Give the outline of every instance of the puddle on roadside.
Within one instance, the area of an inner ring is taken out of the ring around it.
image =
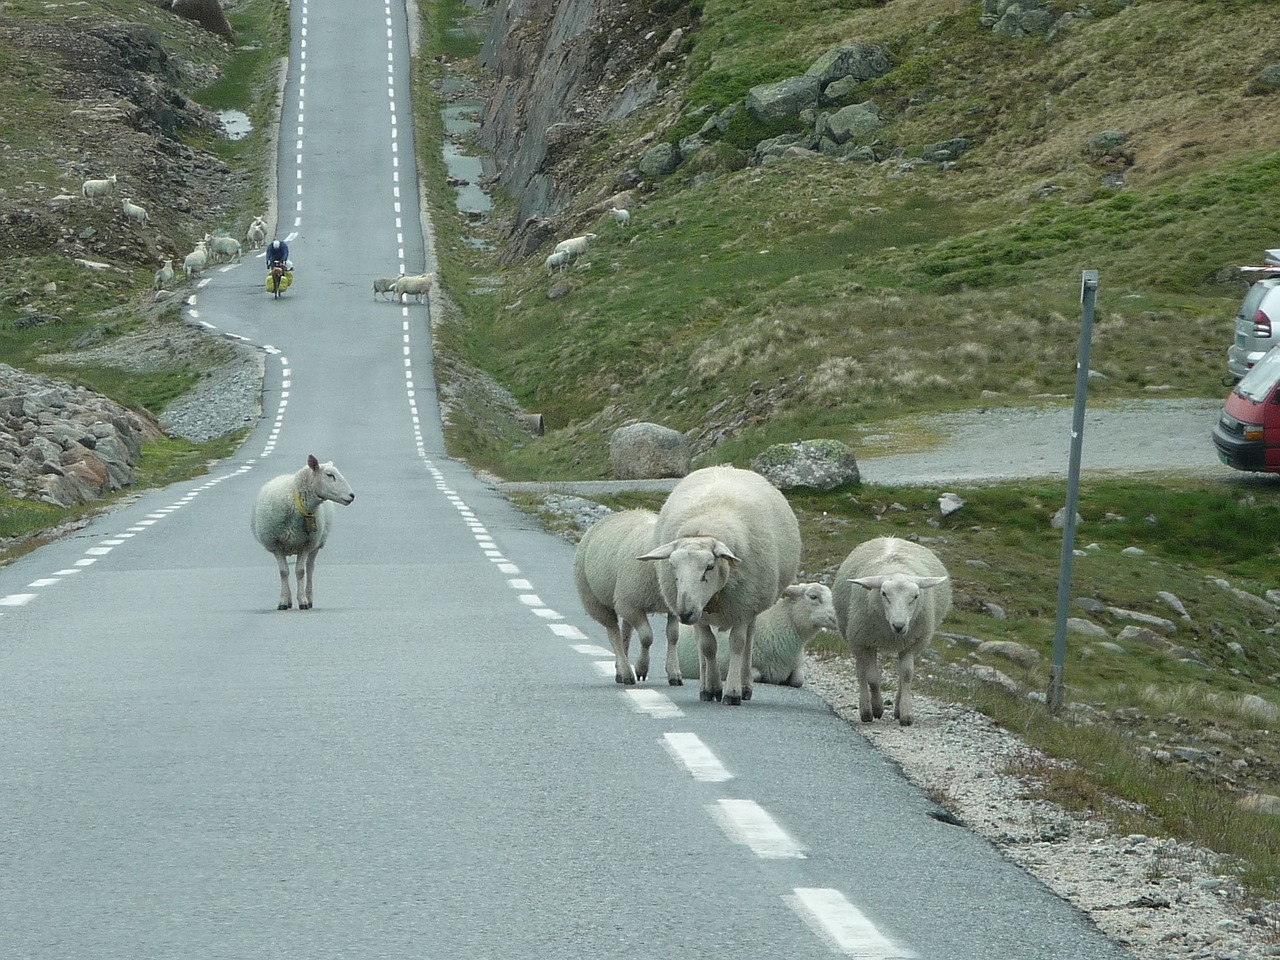
[[[442,152],[450,185],[454,188],[456,209],[470,220],[484,220],[493,208],[492,199],[482,185],[485,179],[495,175],[496,167],[490,158],[467,153],[471,134],[480,126],[480,117],[485,105],[483,100],[466,96],[469,85],[453,78],[446,78],[442,84],[441,89],[449,103],[442,111],[444,134]],[[472,236],[464,238],[467,244],[476,249],[490,249],[488,242],[482,238]]]

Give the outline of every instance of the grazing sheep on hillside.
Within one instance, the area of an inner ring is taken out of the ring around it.
[[[656,566],[638,561],[637,556],[652,546],[657,514],[646,510],[631,510],[609,514],[588,528],[577,547],[574,558],[575,585],[586,612],[606,629],[615,655],[615,681],[629,685],[647,679],[653,634],[647,614],[667,613],[667,676],[669,685],[681,685],[683,681],[676,650],[678,623],[668,609],[658,585]],[[641,650],[634,671],[629,661],[630,636],[633,629],[639,634]]]
[[[260,217],[256,217],[251,223],[246,233],[246,241],[251,249],[260,249],[265,243],[266,230],[264,220]]]
[[[572,257],[568,251],[561,250],[554,252],[547,257],[545,263],[548,276],[558,270],[567,269]]]
[[[393,286],[399,277],[380,277],[374,279],[372,285],[373,294],[375,299],[381,294],[385,299],[390,299]]]
[[[204,240],[200,240],[192,251],[184,258],[183,267],[184,275],[189,278],[198,274],[204,270],[207,265],[209,257],[208,250]]]
[[[117,178],[114,174],[105,179],[93,179],[84,181],[82,185],[82,196],[96,206],[96,198],[107,196],[113,192],[117,183]]]
[[[626,228],[629,224],[629,211],[625,209],[613,208],[610,212],[611,217],[620,228]]]
[[[723,698],[724,704],[737,705],[752,695],[752,645],[757,615],[771,607],[794,580],[799,566],[801,543],[798,522],[786,498],[760,474],[725,465],[694,470],[676,485],[661,509],[654,536],[658,545],[639,559],[658,562],[658,582],[668,607],[684,623],[696,626],[700,651],[700,698],[705,701]],[[730,632],[729,670],[723,684],[717,664],[717,642],[712,627]]]
[[[124,198],[122,202],[122,212],[126,219],[134,221],[145,227],[149,223],[149,216],[145,208],[132,203],[131,198]]]
[[[262,486],[254,505],[251,517],[251,529],[255,538],[277,559],[281,589],[278,611],[291,609],[288,557],[294,556],[299,610],[311,609],[313,602],[312,592],[316,556],[328,539],[332,518],[331,502],[349,505],[355,498],[350,486],[331,461],[321,465],[314,456],[308,456],[307,466],[295,473],[277,476]]]
[[[565,252],[569,254],[570,259],[574,259],[587,252],[591,242],[597,239],[597,235],[592,232],[587,234],[567,239],[559,242],[554,249],[553,253]]]
[[[155,272],[154,279],[155,287],[157,291],[162,290],[174,280],[174,271],[171,259],[165,259],[160,269]]]
[[[216,262],[227,261],[238,261],[242,256],[242,246],[240,242],[231,236],[221,234],[217,236],[206,236],[205,240],[212,260]]]
[[[898,661],[898,689],[894,704],[894,716],[903,727],[913,724],[911,685],[916,655],[926,649],[939,625],[950,610],[952,593],[948,573],[940,559],[930,549],[914,542],[883,536],[856,546],[840,567],[832,590],[841,632],[855,657],[859,688],[860,719],[866,723],[883,716],[879,653],[896,653]]]
[[[429,295],[435,278],[434,272],[420,275],[399,276],[392,284],[390,291],[396,298],[398,302],[403,303],[405,295],[411,295],[419,302],[424,302]]]
[[[787,587],[782,596],[776,603],[757,617],[752,652],[752,674],[755,682],[799,687],[803,685],[805,649],[822,629],[838,634],[839,630],[831,589],[820,583],[802,583]],[[682,626],[679,630],[678,652],[681,670],[691,675],[699,669],[699,653],[695,630]],[[717,650],[717,665],[722,676],[726,673],[729,657],[727,644]]]

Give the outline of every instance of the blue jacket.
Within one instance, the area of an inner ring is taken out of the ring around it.
[[[268,245],[266,256],[268,265],[278,262],[284,264],[289,258],[289,253],[288,246],[284,241],[278,240],[274,240]]]

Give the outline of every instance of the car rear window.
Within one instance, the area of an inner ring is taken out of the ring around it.
[[[1246,399],[1258,402],[1263,401],[1270,393],[1276,382],[1280,380],[1280,347],[1270,349],[1245,375],[1236,387],[1236,392]]]

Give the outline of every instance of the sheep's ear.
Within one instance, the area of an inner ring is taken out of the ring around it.
[[[676,547],[677,543],[673,541],[655,548],[648,553],[637,558],[639,561],[652,561],[669,559]]]
[[[317,458],[313,455],[309,455],[307,463],[309,468],[313,471],[318,471],[319,465]]]
[[[851,578],[849,581],[868,590],[876,590],[880,589],[887,578],[881,574],[877,576],[873,576],[857,578]]]
[[[718,559],[726,559],[732,564],[736,564],[741,562],[728,546],[721,541],[715,540],[712,548],[714,556]]]
[[[945,576],[939,577],[925,577],[917,578],[915,582],[921,589],[925,589],[937,586],[948,581],[949,578]]]

